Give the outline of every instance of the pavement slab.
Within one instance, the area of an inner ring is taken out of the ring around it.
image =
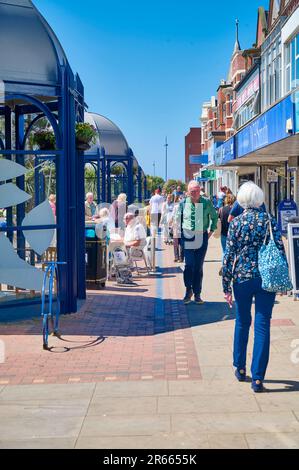
[[[188,414],[176,414],[172,416],[172,431],[186,431],[191,428],[194,432],[205,433],[244,434],[248,433],[273,432],[299,432],[299,422],[291,411],[287,412],[258,412],[214,413]]]
[[[88,416],[84,421],[82,429],[80,433],[80,437],[86,437],[90,436],[94,437],[113,436],[146,436],[154,434],[158,432],[170,432],[170,416],[164,415],[139,415],[129,416]]]
[[[249,447],[245,437],[245,435],[239,434],[220,434],[215,433],[215,434],[208,434],[209,446],[212,449],[248,449]]]
[[[4,441],[0,440],[0,449],[54,449],[52,450],[59,449],[74,449],[76,442],[76,438],[37,438],[35,439],[9,440]]]
[[[207,434],[198,435],[194,436],[191,432],[189,433],[180,432],[172,433],[161,432],[148,436],[124,436],[120,437],[116,436],[108,437],[80,437],[77,442],[76,449],[208,449],[210,448]]]
[[[299,449],[299,433],[285,432],[287,433],[279,433],[267,432],[269,433],[247,434],[245,436],[246,440],[250,449]]]

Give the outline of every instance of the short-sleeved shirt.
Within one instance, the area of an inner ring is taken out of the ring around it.
[[[156,194],[156,195],[152,197],[150,201],[151,209],[151,214],[161,214],[162,212],[162,208],[163,204],[165,201],[163,197],[163,196]]]
[[[143,226],[140,222],[130,224],[126,227],[124,239],[125,245],[129,242],[136,241],[140,240],[140,247],[144,247],[146,244],[146,232]]]

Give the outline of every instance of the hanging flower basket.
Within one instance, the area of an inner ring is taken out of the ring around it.
[[[76,147],[78,150],[82,150],[84,151],[90,149],[91,145],[91,144],[95,144],[96,140],[97,132],[95,128],[91,125],[87,123],[77,123],[76,126]]]
[[[55,150],[56,148],[56,142],[54,132],[49,130],[40,130],[35,133],[32,140],[34,144],[38,146],[40,150]]]

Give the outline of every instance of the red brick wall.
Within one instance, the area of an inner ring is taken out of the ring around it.
[[[201,165],[191,165],[189,162],[189,155],[199,155],[202,153],[201,140],[201,128],[191,128],[189,134],[185,138],[185,179],[187,183],[193,179],[193,174],[199,171]]]

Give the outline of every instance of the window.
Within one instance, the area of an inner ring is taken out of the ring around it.
[[[291,40],[285,47],[285,92],[287,93],[299,86],[299,34]]]

